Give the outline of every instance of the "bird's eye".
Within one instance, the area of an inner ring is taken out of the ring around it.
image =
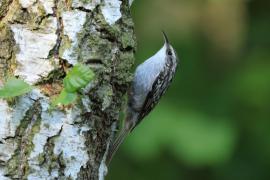
[[[171,56],[172,55],[172,51],[170,49],[169,51],[168,49],[167,54]]]

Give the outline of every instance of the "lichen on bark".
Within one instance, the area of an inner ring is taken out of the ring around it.
[[[0,128],[0,178],[39,179],[103,179],[105,175],[104,161],[110,143],[114,135],[120,112],[125,103],[123,98],[129,86],[132,76],[130,69],[134,61],[134,53],[136,44],[130,11],[129,0],[90,1],[78,0],[69,1],[61,0],[9,0],[5,0],[0,3],[0,85],[8,76],[15,75],[36,87],[31,93],[15,99],[13,104],[8,104],[6,100],[0,100],[0,121],[3,127]],[[62,108],[50,109],[50,104],[53,97],[58,95],[62,87],[62,81],[67,71],[76,63],[81,63],[89,66],[95,73],[95,79],[84,89],[80,91],[80,95],[75,104]]]

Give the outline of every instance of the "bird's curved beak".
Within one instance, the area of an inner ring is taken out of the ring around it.
[[[165,32],[163,31],[162,31],[165,43],[168,45],[169,43],[169,41],[167,36]]]

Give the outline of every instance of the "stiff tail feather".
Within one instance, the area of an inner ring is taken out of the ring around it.
[[[109,150],[106,162],[106,163],[108,166],[111,161],[115,153],[118,149],[119,147],[122,143],[126,136],[128,135],[129,131],[125,128],[123,128],[119,134],[117,138],[112,145]]]

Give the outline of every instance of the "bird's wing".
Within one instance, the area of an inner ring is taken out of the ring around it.
[[[162,71],[158,76],[156,80],[154,82],[152,86],[152,90],[150,91],[146,97],[144,104],[141,111],[138,119],[139,119],[138,123],[147,115],[151,112],[151,111],[156,105],[159,101],[159,100],[164,93],[166,91],[167,87],[165,84],[166,82],[166,78],[168,78],[166,71]]]
[[[154,82],[152,86],[152,89],[148,94],[146,98],[143,106],[140,112],[140,114],[138,118],[138,121],[137,126],[139,123],[144,117],[150,113],[152,109],[156,106],[160,99],[168,88],[175,74],[177,64],[174,64],[172,60],[170,59],[169,58],[166,62],[164,69],[160,72],[158,76]]]

